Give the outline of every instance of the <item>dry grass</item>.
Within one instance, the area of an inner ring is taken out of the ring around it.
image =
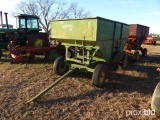
[[[26,68],[26,64],[13,64],[11,66],[6,57],[3,57],[0,64],[0,119],[7,120],[23,119],[28,120],[34,119],[47,120],[53,120],[60,119],[64,120],[77,119],[105,119],[103,120],[112,119],[114,120],[119,119],[156,119],[156,116],[147,116],[143,115],[135,116],[130,116],[126,117],[126,110],[137,110],[150,109],[151,99],[154,89],[160,78],[158,72],[157,74],[156,69],[160,64],[160,45],[152,46],[154,45],[142,45],[149,49],[149,56],[146,58],[141,57],[140,61],[138,63],[134,63],[130,62],[125,70],[110,71],[108,78],[109,80],[101,90],[93,86],[91,79],[92,74],[90,73],[76,72],[68,77],[60,84],[51,90],[35,103],[25,104],[26,101],[37,93],[45,88],[59,77],[52,73],[52,60],[48,63],[42,63],[37,61],[33,64],[29,64]]]

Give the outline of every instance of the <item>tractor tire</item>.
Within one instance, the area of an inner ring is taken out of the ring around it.
[[[128,56],[129,55],[125,54],[119,64],[119,67],[124,68],[126,68],[128,61]]]
[[[59,57],[54,61],[53,68],[53,72],[58,75],[63,75],[68,71],[69,67],[64,64],[64,59],[65,61],[64,57],[61,56]]]
[[[36,34],[38,35],[34,35],[36,36],[32,38],[34,48],[35,47],[40,47],[44,46],[44,42],[45,42],[42,35],[40,34]]]
[[[31,63],[34,62],[35,56],[35,54],[31,54],[31,52],[28,57],[28,60],[27,61]]]
[[[139,51],[135,51],[133,55],[133,62],[137,62],[138,61],[140,56],[139,55]]]
[[[3,52],[0,48],[0,59],[3,55]]]
[[[92,78],[93,85],[94,85],[99,88],[103,87],[104,83],[105,83],[107,75],[107,69],[108,69],[106,64],[98,64],[95,68],[95,69],[93,73]]]
[[[143,49],[142,50],[142,56],[145,57],[147,56],[147,49],[145,48]]]

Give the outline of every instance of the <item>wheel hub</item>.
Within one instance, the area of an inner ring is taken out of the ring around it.
[[[39,39],[36,39],[34,43],[34,47],[41,47],[43,44],[43,39],[41,38],[37,38]]]
[[[104,69],[101,73],[100,79],[100,83],[102,83],[106,77],[106,71]]]
[[[65,71],[66,70],[66,66],[62,63],[61,62],[59,69],[61,72]]]

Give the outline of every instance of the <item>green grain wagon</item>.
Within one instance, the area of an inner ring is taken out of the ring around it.
[[[96,17],[92,18],[76,19],[56,20],[52,20],[51,23],[51,38],[58,41],[62,42],[62,43],[66,48],[66,55],[65,59],[61,57],[57,58],[54,63],[53,69],[55,73],[59,75],[63,75],[68,69],[69,68],[76,68],[93,72],[93,84],[99,87],[101,87],[105,81],[106,77],[107,64],[114,62],[120,62],[123,58],[124,57],[123,50],[128,38],[129,25],[124,23],[119,22],[106,19],[99,17]],[[64,61],[64,65],[60,63]]]
[[[36,100],[38,98],[44,94],[60,82],[61,82],[63,78],[70,74],[72,71],[76,69],[84,71],[88,71],[93,73],[92,80],[93,80],[93,84],[98,87],[102,87],[106,79],[107,75],[108,64],[113,63],[119,63],[119,62],[124,66],[127,61],[127,57],[126,56],[123,52],[124,47],[128,39],[129,25],[127,24],[99,17],[96,17],[92,18],[74,19],[52,20],[51,23],[51,39],[56,40],[60,42],[64,45],[66,49],[65,58],[61,57],[57,58],[54,63],[53,68],[54,73],[58,74],[59,75],[63,75],[62,77],[57,80],[57,81],[28,101],[29,102]]]

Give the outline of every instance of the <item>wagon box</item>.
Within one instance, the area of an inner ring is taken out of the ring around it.
[[[149,33],[149,27],[143,25],[137,24],[130,24],[129,31],[129,35],[127,43],[125,47],[124,48],[124,52],[133,57],[133,61],[135,62],[139,60],[139,53],[141,52],[143,57],[147,56],[147,50],[146,48],[142,48],[141,46],[142,44],[146,39]]]
[[[149,27],[147,26],[142,25],[138,24],[130,24],[129,35],[129,40],[131,40],[135,39],[135,41],[137,45],[141,45],[146,39],[149,33]]]
[[[127,24],[111,20],[102,18],[100,17],[96,17],[94,18],[74,19],[56,20],[52,20],[51,23],[51,38],[60,41],[64,44],[76,44],[74,43],[79,44],[84,43],[81,45],[86,46],[99,47],[99,49],[102,54],[101,58],[102,57],[103,58],[108,62],[112,60],[115,54],[119,51],[123,51],[123,48],[128,38],[128,35],[129,25]]]

